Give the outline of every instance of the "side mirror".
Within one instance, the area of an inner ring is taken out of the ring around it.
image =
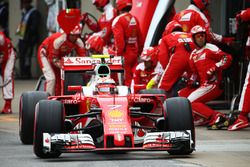
[[[72,91],[81,92],[82,90],[82,86],[68,86],[68,90],[69,92]]]

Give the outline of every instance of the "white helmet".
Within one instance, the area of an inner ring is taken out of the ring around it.
[[[102,94],[100,95],[107,94],[115,94],[115,86],[116,88],[115,84],[116,85],[114,80],[112,78],[108,77],[100,77],[102,78],[98,78],[96,85],[96,90],[97,94]]]

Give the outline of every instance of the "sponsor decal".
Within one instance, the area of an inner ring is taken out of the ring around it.
[[[80,100],[70,99],[66,99],[62,100],[62,103],[65,104],[77,104],[81,101]]]
[[[136,103],[151,103],[154,101],[150,98],[136,97],[132,100]]]
[[[94,59],[90,57],[65,57],[64,60],[64,65],[88,65],[97,64],[101,64],[101,60],[99,59]],[[105,63],[115,65],[122,65],[122,61],[121,57],[117,56],[119,57],[115,57],[111,59],[105,59]]]
[[[123,116],[123,112],[119,110],[112,110],[108,112],[109,117],[114,118],[119,118]]]

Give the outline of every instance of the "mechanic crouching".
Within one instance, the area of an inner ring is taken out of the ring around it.
[[[56,33],[46,38],[42,43],[39,48],[38,53],[38,60],[41,68],[46,79],[46,81],[44,89],[51,95],[61,95],[60,71],[62,67],[61,62],[61,58],[68,55],[75,49],[78,56],[85,56],[85,51],[84,44],[80,38],[82,28],[81,24],[79,24],[69,33]]]
[[[222,71],[228,67],[231,63],[232,59],[231,55],[229,55],[220,50],[217,46],[206,42],[207,40],[206,29],[198,25],[191,29],[192,38],[197,48],[191,53],[189,63],[193,75],[197,75],[200,83],[199,87],[196,88],[189,86],[179,91],[179,96],[186,97],[190,100],[192,107],[194,116],[198,116],[208,121],[208,129],[219,129],[225,126],[228,126],[228,122],[225,117],[225,115],[212,109],[208,107],[205,103],[210,101],[220,96],[223,91],[221,87],[222,75]]]
[[[139,85],[146,86],[143,88],[150,89],[158,85],[158,83],[163,72],[163,69],[161,65],[158,61],[158,53],[159,51],[157,47],[147,47],[149,48],[144,48],[142,53],[140,57],[140,59],[142,62],[137,65],[135,71],[133,75],[133,79],[131,84],[131,88],[134,88],[135,92],[137,92],[137,90],[136,86]]]
[[[12,112],[11,103],[14,96],[14,81],[13,72],[16,56],[16,54],[12,45],[11,41],[5,36],[2,28],[0,24],[0,78],[3,84],[1,85],[3,92],[3,97],[5,101],[5,104],[2,110],[1,111],[2,114],[11,114]]]

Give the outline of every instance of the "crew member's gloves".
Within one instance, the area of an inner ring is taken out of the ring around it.
[[[152,88],[156,83],[154,79],[151,79],[146,86],[146,89],[152,89]]]
[[[89,37],[89,38],[86,42],[86,49],[90,50],[94,50],[93,51],[98,53],[102,53],[104,45],[104,41],[99,35],[93,34],[93,35]]]
[[[216,75],[216,70],[217,70],[216,66],[212,67],[207,71],[208,80],[211,82],[211,81],[215,81],[216,80],[216,76],[215,73]]]
[[[83,22],[87,24],[87,25],[91,25],[93,23],[91,19],[89,18],[88,13],[83,13],[81,16],[81,22]]]

